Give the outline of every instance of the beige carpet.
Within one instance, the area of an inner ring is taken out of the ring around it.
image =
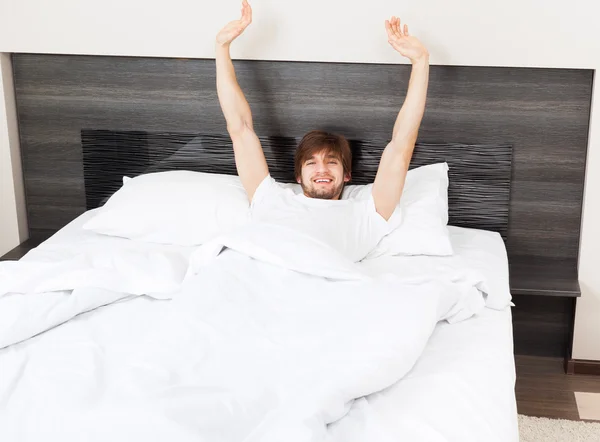
[[[600,422],[589,422],[542,418],[519,415],[519,420],[520,442],[600,442]]]

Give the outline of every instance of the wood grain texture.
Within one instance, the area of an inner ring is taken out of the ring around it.
[[[510,281],[511,293],[514,295],[537,295],[561,297],[577,297],[581,296],[581,292],[578,280],[577,270],[570,260],[540,257],[531,257],[524,259],[521,257],[514,257],[510,263]]]
[[[460,67],[433,66],[426,110],[418,141],[424,143],[510,144],[514,146],[510,214],[507,245],[510,256],[542,256],[568,259],[575,264],[578,252],[591,91],[593,72],[588,70]],[[30,229],[57,229],[85,210],[85,194],[80,129],[133,130],[225,134],[226,128],[216,95],[214,60],[185,60],[114,57],[16,54],[13,58]],[[388,140],[408,84],[410,66],[402,65],[251,61],[235,61],[237,76],[252,108],[256,133],[262,136],[300,137],[309,130],[318,128],[341,133],[349,138],[364,140]]]
[[[39,245],[49,237],[40,235],[35,237],[30,238],[24,242],[14,248],[2,256],[0,256],[0,261],[18,261],[24,256],[31,250]]]
[[[516,385],[515,389],[518,411],[519,413],[533,416],[579,420],[579,415],[574,392],[581,392],[600,393],[600,383],[597,377],[581,375],[569,375],[564,373],[564,360],[560,358],[555,358],[531,356],[515,356],[516,370]]]
[[[587,360],[569,359],[566,364],[566,370],[567,374],[574,375],[583,375],[600,376],[600,361],[592,360]],[[600,381],[596,380],[598,385],[600,391]]]
[[[553,357],[569,358],[572,342],[572,326],[575,308],[575,298],[544,296],[516,295],[512,297],[515,305],[512,310],[513,314],[513,329],[514,349],[515,355],[525,355]]]

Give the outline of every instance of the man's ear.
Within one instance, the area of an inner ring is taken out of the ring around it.
[[[301,177],[297,177],[296,179],[298,184],[301,184]]]
[[[350,173],[346,173],[344,177],[344,181],[345,183],[350,181],[351,179],[351,175]]]

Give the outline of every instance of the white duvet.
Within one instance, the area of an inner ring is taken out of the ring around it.
[[[159,299],[169,299],[179,290],[188,267],[192,249],[136,242],[118,238],[103,238],[97,241],[67,242],[51,242],[31,251],[21,260],[0,262],[0,348],[17,343],[65,322],[82,313],[128,298],[144,295]]]
[[[8,306],[15,321],[2,316],[0,340],[4,349],[0,351],[0,441],[132,441],[264,441],[318,441],[333,437],[329,424],[344,419],[354,401],[390,386],[403,377],[417,361],[438,321],[461,321],[485,307],[481,288],[487,284],[477,271],[455,266],[441,267],[438,272],[428,274],[375,272],[351,262],[315,241],[272,226],[251,226],[192,251],[187,249],[127,249],[132,242],[115,242],[109,252],[97,244],[80,245],[76,259],[59,245],[48,246],[19,263],[4,264],[0,298],[0,312]],[[79,359],[81,365],[45,374],[27,367],[36,354],[34,341],[27,339],[100,305],[130,301],[144,293],[152,294],[165,309],[150,334],[140,337],[138,346],[112,363],[110,370],[95,374],[93,358],[102,356],[96,349],[81,348],[92,360]],[[47,270],[51,264],[61,271],[59,279]],[[31,345],[30,352],[18,351],[22,345]]]

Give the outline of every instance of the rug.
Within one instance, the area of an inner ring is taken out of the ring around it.
[[[600,422],[589,422],[542,418],[518,415],[519,422],[520,442],[600,442]]]

